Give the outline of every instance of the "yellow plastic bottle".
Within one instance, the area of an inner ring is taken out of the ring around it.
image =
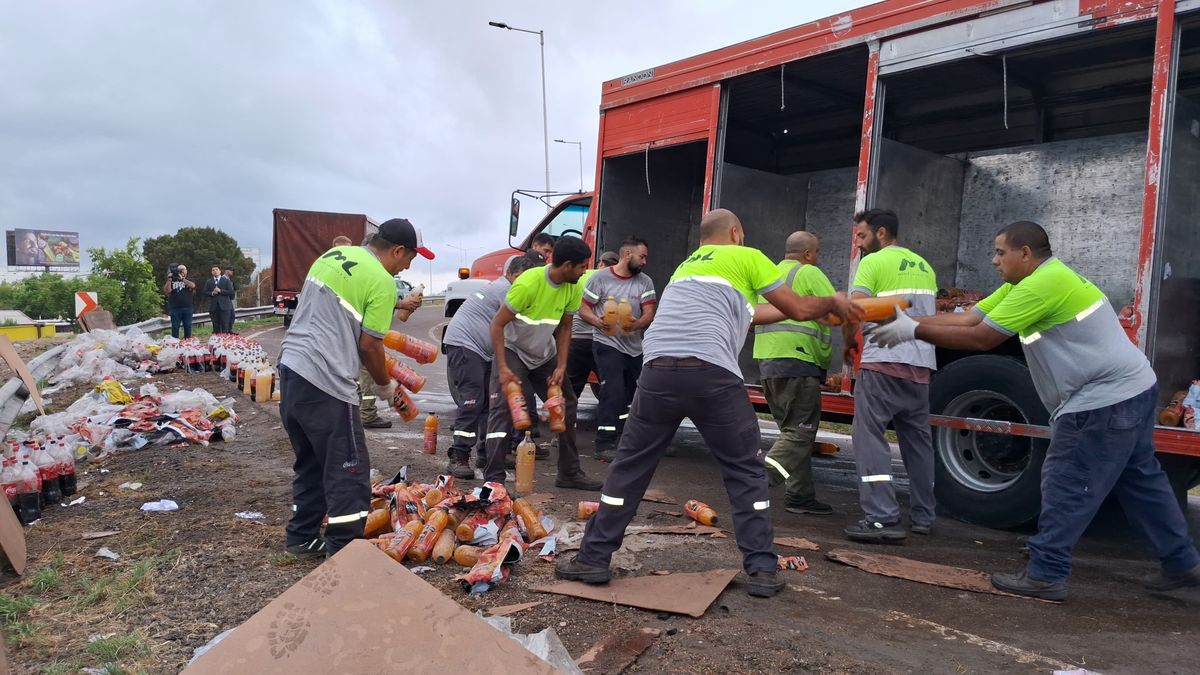
[[[627,298],[621,298],[617,306],[617,312],[618,326],[622,333],[629,333],[629,326],[633,321],[632,310],[632,306]]]
[[[515,485],[517,493],[528,494],[533,491],[535,479],[535,460],[536,448],[531,437],[531,432],[526,431],[525,438],[518,446],[516,452],[516,480]]]
[[[617,329],[618,319],[618,305],[614,296],[608,296],[603,305],[603,320],[605,324],[605,331],[607,335],[615,335]]]

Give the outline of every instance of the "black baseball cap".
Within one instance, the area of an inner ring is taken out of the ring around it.
[[[404,218],[395,218],[384,222],[379,227],[378,236],[393,244],[417,251],[423,257],[432,261],[436,255],[423,245],[421,233],[410,221]]]
[[[618,263],[620,259],[617,253],[612,251],[606,251],[601,254],[599,261],[607,264],[614,265]]]

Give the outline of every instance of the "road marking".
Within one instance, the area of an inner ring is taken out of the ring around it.
[[[889,611],[884,618],[888,621],[903,621],[911,628],[926,628],[948,640],[962,639],[968,644],[979,647],[988,652],[1003,655],[1014,659],[1019,663],[1031,665],[1038,664],[1058,670],[1076,670],[1080,667],[1013,646],[922,619],[917,618],[898,611]]]
[[[800,592],[810,593],[819,596],[822,600],[833,601],[841,600],[840,596],[832,596],[821,590],[805,586],[794,584],[789,584],[787,588]]]
[[[244,338],[247,339],[253,339],[266,333],[283,328],[282,324],[250,334]]]

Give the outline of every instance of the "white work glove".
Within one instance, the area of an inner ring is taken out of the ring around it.
[[[864,331],[871,343],[881,347],[890,348],[902,343],[915,340],[915,333],[918,323],[911,318],[901,309],[896,307],[896,319],[884,324],[878,324],[868,330]]]
[[[397,389],[397,383],[393,380],[389,380],[387,384],[383,385],[377,384],[373,384],[373,389],[377,399],[381,400],[384,405],[390,406]]]

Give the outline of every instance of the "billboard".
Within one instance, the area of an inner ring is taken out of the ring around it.
[[[26,229],[7,230],[7,264],[11,267],[53,267],[78,269],[80,262],[80,254],[79,233],[72,232]]]

